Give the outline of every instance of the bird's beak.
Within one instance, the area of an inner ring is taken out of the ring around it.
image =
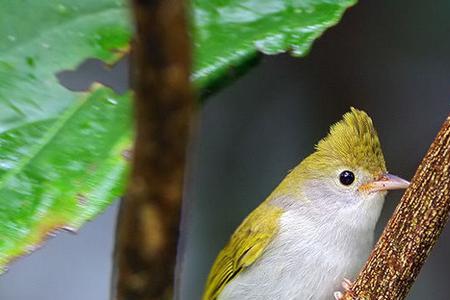
[[[361,185],[359,188],[360,191],[364,191],[368,193],[372,193],[380,191],[384,191],[401,189],[405,189],[409,186],[410,182],[403,179],[397,176],[391,174],[385,173],[375,180],[365,184]]]

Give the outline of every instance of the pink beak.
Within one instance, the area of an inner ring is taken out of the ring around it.
[[[386,173],[381,176],[375,180],[366,184],[360,186],[359,189],[361,191],[365,191],[369,193],[372,193],[380,191],[384,191],[401,189],[405,189],[409,186],[410,182],[403,179],[397,176],[390,174]]]

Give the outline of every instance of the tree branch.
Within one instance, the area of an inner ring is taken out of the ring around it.
[[[137,131],[134,149],[132,172],[126,197],[122,205],[120,212],[116,246],[117,281],[116,300],[170,299],[172,295],[176,249],[179,225],[186,146],[188,141],[190,117],[193,107],[193,101],[189,79],[191,60],[185,8],[182,0],[132,0],[136,24],[136,34],[133,46],[133,63],[132,76],[135,93],[135,112],[137,123]]]
[[[355,282],[351,290],[344,295],[344,299],[356,299],[367,300],[376,299],[391,300],[404,299],[415,280],[420,270],[442,231],[448,219],[450,208],[450,116],[449,116],[435,139],[418,169],[409,187],[406,191],[388,224],[364,267]]]

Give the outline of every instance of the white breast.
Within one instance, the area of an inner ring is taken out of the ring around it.
[[[288,209],[282,216],[280,220],[280,231],[260,258],[251,266],[242,272],[227,285],[219,297],[219,300],[273,299],[288,300],[318,300],[333,299],[333,292],[341,289],[340,284],[344,278],[353,280],[367,258],[372,247],[374,228],[383,204],[383,199],[371,199],[370,203],[362,203],[341,211],[337,214],[324,217],[319,217],[306,211],[304,207]],[[362,227],[359,218],[370,218],[369,222],[364,221]],[[366,214],[370,210],[370,217]]]

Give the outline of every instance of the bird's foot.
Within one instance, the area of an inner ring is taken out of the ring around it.
[[[351,289],[353,285],[353,282],[350,280],[346,278],[344,278],[341,284],[341,285],[344,290],[344,292],[351,292]],[[335,300],[342,300],[344,295],[342,292],[338,291],[336,291],[335,293],[334,291],[334,296]]]

